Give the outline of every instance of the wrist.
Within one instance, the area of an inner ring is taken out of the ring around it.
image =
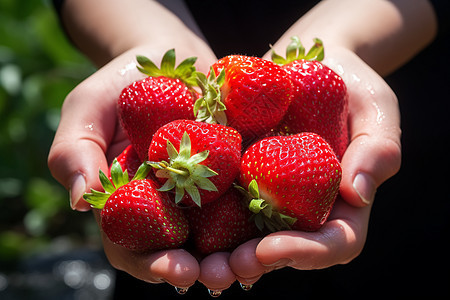
[[[174,2],[170,10],[156,1],[136,0],[129,3],[122,0],[99,0],[95,1],[85,0],[66,0],[61,12],[61,18],[68,35],[77,47],[98,66],[102,66],[124,53],[133,49],[144,48],[160,53],[165,53],[168,49],[175,48],[180,52],[192,52],[186,56],[197,56],[206,52],[212,53],[206,42],[202,40],[200,32],[198,31],[182,1]]]
[[[386,75],[405,63],[432,41],[436,33],[436,20],[431,4],[424,0],[394,0],[390,1],[378,0],[329,0],[321,2],[293,25],[281,38],[274,47],[277,52],[283,51],[289,41],[290,37],[295,35],[299,36],[307,49],[313,44],[313,38],[319,38],[323,41],[325,49],[325,57],[332,48],[345,48],[357,55],[381,75]]]

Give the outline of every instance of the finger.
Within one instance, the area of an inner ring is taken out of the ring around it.
[[[401,163],[400,128],[400,117],[397,98],[394,93],[382,78],[353,53],[349,51],[333,52],[333,58],[326,62],[342,76],[347,86],[349,99],[349,119],[350,143],[342,159],[342,168],[343,172],[341,184],[341,195],[351,204],[359,207],[368,205],[374,200],[376,188],[393,175],[398,172]]]
[[[184,249],[162,250],[150,254],[144,253],[135,253],[120,246],[108,244],[104,244],[105,252],[112,266],[120,270],[124,271],[137,278],[146,282],[153,283],[161,283],[166,282],[176,287],[186,289],[193,285],[199,277],[200,269],[197,260]]]
[[[203,259],[200,264],[200,274],[198,280],[202,283],[212,292],[220,292],[230,287],[232,283],[236,280],[236,276],[232,271],[228,261],[229,261],[230,253],[226,252],[218,252],[211,254]]]
[[[242,284],[247,285],[251,285],[257,282],[258,279],[271,268],[263,265],[259,261],[256,256],[256,249],[261,239],[257,238],[258,239],[253,239],[241,245],[234,250],[231,254],[229,261],[230,266],[238,281]]]
[[[341,183],[341,194],[348,203],[358,206],[364,206],[373,202],[376,190],[383,182],[398,172],[401,163],[400,128],[400,119],[396,96],[381,78],[375,78],[371,80],[367,78],[367,82],[373,82],[369,89],[361,87],[361,81],[357,82],[359,86],[349,94],[350,110],[349,118],[350,138],[351,142],[342,160],[343,177]],[[375,73],[370,76],[377,77]]]
[[[200,270],[198,262],[190,253],[183,249],[173,249],[157,251],[150,253],[141,253],[134,251],[113,243],[102,231],[101,234],[104,251],[110,263],[114,268],[124,271],[141,280],[151,283],[161,283],[166,282],[176,287],[185,289],[193,285],[198,278]],[[100,210],[93,210],[96,220],[100,225]]]
[[[107,170],[107,163],[105,154],[108,145],[114,133],[115,125],[115,116],[114,106],[96,99],[98,97],[91,89],[81,85],[78,89],[74,90],[66,99],[62,108],[60,123],[51,148],[48,161],[49,167],[54,177],[64,186],[70,191],[70,195],[72,208],[80,210],[86,210],[89,206],[81,198],[84,192],[88,191],[89,187],[99,188],[98,179],[98,173],[99,169]],[[92,109],[93,102],[96,106],[96,110]],[[112,133],[110,128],[113,128]]]
[[[264,238],[258,245],[256,249],[256,257],[263,265],[277,268],[288,266],[298,269],[307,270],[325,268],[337,264],[342,264],[347,263],[359,255],[364,245],[366,236],[370,206],[362,208],[357,208],[350,205],[341,199],[336,204],[333,211],[333,214],[321,229],[316,232],[286,231],[274,233]]]
[[[105,157],[101,149],[94,143],[88,140],[80,140],[82,141],[63,142],[55,144],[49,158],[49,167],[54,177],[69,191],[70,203],[72,209],[80,211],[86,211],[90,209],[90,205],[82,199],[83,194],[88,191],[90,187],[100,191],[100,187],[97,183],[98,179],[98,169],[106,170],[107,166]],[[80,151],[75,150],[80,148],[84,149],[82,151],[86,155],[79,156]]]
[[[376,190],[383,182],[398,172],[401,160],[400,145],[392,140],[367,134],[362,134],[353,139],[342,159],[342,179],[340,187],[340,193],[344,199],[353,205],[358,206],[364,206],[368,205],[374,201]]]
[[[144,271],[144,273],[136,273],[140,276],[143,276],[144,280],[147,277],[163,281],[180,288],[187,288],[193,285],[199,277],[200,272],[200,268],[197,261],[190,253],[183,249],[175,249],[173,250],[165,250],[156,252],[146,258],[143,258],[143,270],[139,267],[137,271]],[[130,271],[134,273],[134,270],[128,270]],[[140,263],[138,260],[136,263]]]
[[[118,135],[120,127],[117,123],[116,101],[122,87],[135,75],[136,71],[127,73],[127,76],[121,76],[117,71],[113,73],[114,67],[112,64],[106,66],[81,83],[65,99],[61,112],[61,119],[49,155],[48,164],[53,176],[65,187],[69,190],[72,209],[85,210],[89,209],[89,205],[82,199],[82,195],[91,188],[100,189],[98,177],[99,168],[106,172],[107,166],[107,154],[120,152],[118,148],[127,146],[119,140],[126,141],[125,134]]]

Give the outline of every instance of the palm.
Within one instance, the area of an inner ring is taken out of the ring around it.
[[[363,248],[365,242],[371,206],[376,187],[398,171],[400,160],[399,140],[400,136],[398,107],[396,97],[383,79],[355,55],[344,48],[328,51],[329,56],[325,63],[343,77],[348,89],[349,99],[349,117],[350,143],[342,160],[343,177],[340,188],[342,198],[338,199],[328,220],[318,232],[287,231],[274,233],[260,240],[252,240],[240,246],[231,254],[230,264],[238,279],[247,284],[252,283],[264,273],[282,267],[289,266],[299,269],[313,269],[329,267],[336,264],[347,263],[357,256]],[[355,180],[359,173],[364,180]]]

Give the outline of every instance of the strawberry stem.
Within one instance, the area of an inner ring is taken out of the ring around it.
[[[178,169],[171,167],[168,163],[164,161],[160,162],[152,162],[148,161],[147,164],[153,167],[160,169],[164,169],[179,175],[183,176],[187,176],[189,175],[189,171]]]
[[[178,152],[171,142],[167,139],[167,151],[170,159],[170,163],[164,161],[158,162],[147,161],[148,165],[157,169],[156,176],[160,178],[165,178],[167,179],[159,191],[168,191],[175,188],[175,203],[178,204],[183,198],[186,191],[197,206],[201,207],[201,197],[198,188],[210,191],[217,191],[216,187],[208,178],[219,174],[205,165],[200,164],[208,157],[210,151],[204,151],[191,156],[191,142],[188,133],[184,131],[180,144],[180,148]]]
[[[212,67],[208,78],[204,73],[197,72],[197,78],[198,86],[201,88],[203,96],[196,101],[194,105],[194,114],[196,117],[196,121],[209,123],[210,124],[216,124],[227,125],[227,117],[225,113],[226,107],[222,100],[221,88],[225,80],[225,72],[223,69],[217,78],[213,68]]]
[[[127,170],[123,171],[121,165],[115,158],[111,167],[111,180],[107,177],[105,173],[100,169],[99,174],[100,181],[104,190],[104,192],[97,191],[92,188],[90,193],[86,193],[82,196],[86,202],[90,203],[92,208],[102,209],[110,196],[112,194],[119,188],[124,185],[130,182],[129,176]],[[139,168],[134,176],[130,181],[136,180],[145,179],[151,169],[145,162]]]
[[[235,188],[237,188],[246,195],[249,202],[248,206],[250,211],[254,213],[251,218],[255,223],[258,229],[262,232],[266,227],[270,232],[274,232],[284,230],[291,230],[290,226],[294,224],[297,220],[297,219],[283,214],[277,211],[270,202],[260,197],[260,192],[256,180],[252,180],[249,185],[248,190],[235,184]]]

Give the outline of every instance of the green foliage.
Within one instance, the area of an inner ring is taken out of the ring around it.
[[[92,216],[88,214],[81,215],[70,210],[68,202],[68,194],[50,175],[47,165],[47,155],[59,121],[60,108],[65,97],[78,83],[94,71],[92,66],[68,41],[60,27],[54,11],[48,1],[27,1],[1,0],[0,5],[0,263],[17,259],[46,245],[55,237],[67,236],[79,239],[85,238],[85,222],[92,222]]]

